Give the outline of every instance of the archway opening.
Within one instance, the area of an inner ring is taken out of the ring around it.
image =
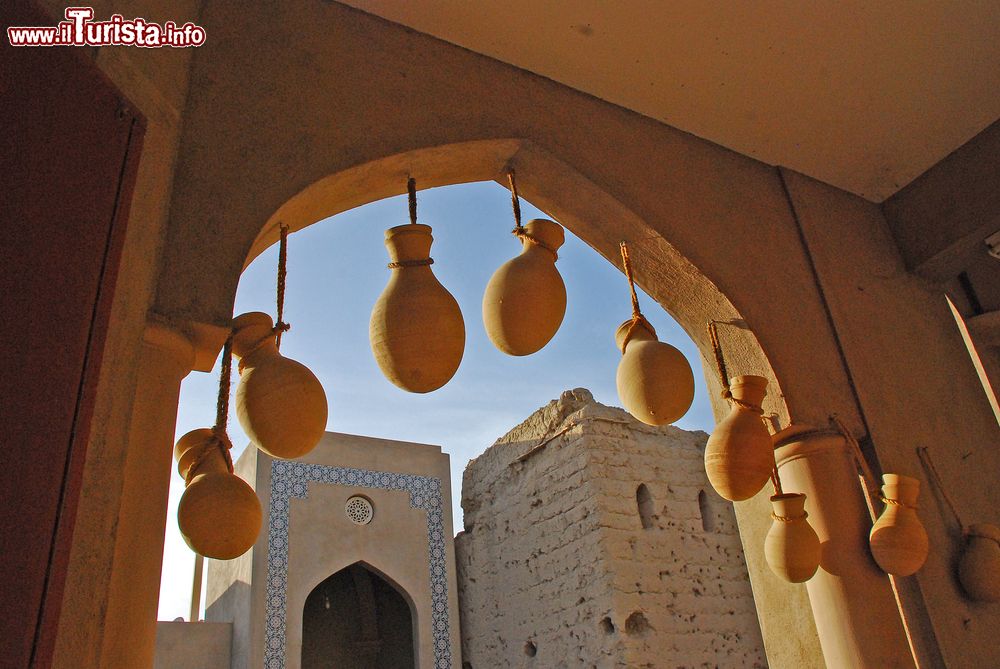
[[[309,594],[303,608],[301,669],[325,669],[333,667],[348,669],[403,669],[416,666],[412,611],[409,603],[397,589],[380,575],[360,563],[356,563],[335,573],[317,585]]]

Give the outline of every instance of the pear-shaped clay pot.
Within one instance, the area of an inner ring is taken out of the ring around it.
[[[689,363],[680,351],[671,345],[658,341],[652,328],[643,318],[633,328],[631,320],[625,322],[615,331],[616,342],[623,355],[617,368],[616,382],[619,399],[626,410],[635,418],[647,424],[656,426],[672,423],[684,415],[692,403],[694,392],[694,378]]]
[[[748,499],[758,493],[769,479],[774,467],[772,439],[764,424],[759,410],[766,393],[767,379],[757,376],[739,376],[731,380],[730,390],[733,399],[752,407],[748,409],[734,401],[729,415],[717,424],[707,442],[705,452],[705,466],[708,479],[720,496],[731,501],[740,501]]]
[[[447,383],[457,371],[464,353],[465,335],[464,321],[457,301],[437,280],[428,264],[407,264],[428,260],[433,239],[431,227],[420,224],[408,224],[391,228],[385,232],[385,241],[391,262],[403,265],[394,268],[387,286],[374,305],[370,322],[370,342],[376,360],[382,372],[390,382],[409,392],[424,393],[438,389]]]
[[[1000,602],[1000,527],[989,524],[976,524],[970,526],[966,534],[966,544],[959,562],[959,578],[964,590],[973,599],[986,602]]]
[[[301,363],[281,355],[276,346],[272,318],[263,312],[250,312],[234,318],[233,352],[240,360],[240,382],[236,392],[236,412],[241,426],[253,442],[262,450],[273,457],[287,459],[299,457],[311,451],[324,435],[328,415],[327,400],[321,384],[312,372]]]
[[[883,474],[882,494],[886,502],[885,510],[870,530],[869,541],[872,555],[881,569],[889,574],[897,576],[909,576],[920,569],[927,557],[929,549],[928,536],[916,512],[916,506],[920,483],[918,479],[896,474]]]
[[[560,225],[550,220],[533,219],[524,226],[528,235],[541,243],[524,238],[522,253],[501,266],[494,274],[487,285],[483,300],[483,322],[489,338],[498,349],[509,355],[522,356],[537,352],[549,342],[558,329],[564,317],[567,299],[565,285],[555,265],[556,251],[564,242],[564,231]]]
[[[810,579],[816,572],[820,563],[821,551],[819,538],[808,522],[804,507],[806,496],[800,493],[787,493],[770,497],[774,521],[765,538],[764,547],[765,558],[772,572],[781,578],[792,583],[801,583]]]
[[[262,521],[261,507],[256,495],[249,485],[236,475],[229,472],[225,459],[211,429],[197,429],[186,434],[176,443],[175,452],[179,472],[188,483],[179,503],[177,514],[180,532],[191,549],[204,556],[227,561],[240,556],[253,546],[259,533]]]

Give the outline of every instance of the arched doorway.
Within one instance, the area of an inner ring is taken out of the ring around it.
[[[401,669],[415,666],[413,619],[410,604],[398,590],[380,575],[360,563],[355,563],[335,573],[317,585],[308,595],[303,610],[302,652],[301,669]]]

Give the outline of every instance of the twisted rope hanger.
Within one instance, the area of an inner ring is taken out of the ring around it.
[[[527,232],[526,228],[522,225],[522,219],[518,193],[516,185],[515,170],[512,168],[508,170],[508,181],[511,194],[512,206],[515,222],[515,226],[511,233],[521,240],[526,240],[548,251],[558,260],[558,255],[557,250],[546,244],[536,237]]]
[[[632,307],[632,314],[630,324],[626,332],[624,339],[626,342],[630,339],[635,328],[641,323],[651,331],[654,337],[657,335],[652,325],[642,314],[639,305],[634,283],[634,275],[626,241],[620,241],[620,249],[624,270],[629,285]]]
[[[185,478],[185,485],[189,484],[206,458],[211,454],[213,446],[219,449],[230,473],[234,473],[234,467],[230,451],[232,447],[232,443],[227,433],[228,413],[229,406],[232,364],[232,341],[233,337],[231,332],[227,339],[223,348],[221,364],[219,388],[217,400],[215,425],[211,429],[213,437],[212,443],[203,447],[187,471]]]
[[[276,346],[280,350],[283,333],[288,331],[291,326],[283,320],[284,302],[287,271],[287,250],[288,226],[283,223],[279,226],[280,232],[280,236],[277,277],[277,293],[276,297],[277,309],[277,317],[274,329],[276,336]]]
[[[417,225],[417,210],[416,183],[414,177],[409,177],[407,182],[408,202],[409,216],[411,225]],[[435,263],[431,257],[425,259],[411,260],[391,262],[386,265],[390,269],[397,269],[409,267],[426,266]]]

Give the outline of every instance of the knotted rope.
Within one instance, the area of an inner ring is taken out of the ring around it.
[[[512,234],[522,241],[526,240],[548,251],[558,260],[558,254],[556,250],[528,232],[522,224],[521,211],[515,177],[515,172],[512,167],[508,172],[508,180],[511,193],[512,206],[515,224]]]
[[[215,425],[211,429],[213,439],[199,447],[199,451],[192,463],[188,468],[185,477],[185,485],[189,485],[202,464],[213,452],[217,448],[221,453],[230,473],[234,471],[233,461],[230,452],[232,443],[227,433],[228,413],[230,389],[232,351],[232,333],[230,333],[223,348],[218,396],[217,401]]]
[[[407,182],[408,200],[410,224],[417,225],[417,204],[415,178],[409,177]],[[410,260],[391,262],[386,265],[390,269],[397,269],[409,267],[426,266],[433,264],[434,260],[430,258],[424,259]]]
[[[804,520],[808,517],[808,513],[804,511],[802,515],[793,517],[785,516],[780,516],[772,512],[770,515],[773,520],[786,523],[791,522],[798,520]]]
[[[969,527],[963,523],[962,519],[941,478],[932,460],[927,447],[918,447],[916,450],[919,458],[930,476],[933,484],[937,487],[959,526],[962,534],[964,536],[969,534]]]
[[[287,247],[288,227],[282,222],[279,227],[280,231],[280,237],[278,263],[277,278],[277,293],[276,297],[277,309],[277,319],[273,330],[276,335],[276,346],[280,350],[283,333],[288,331],[291,326],[283,321],[283,315],[285,291],[287,271]]]
[[[626,241],[620,241],[620,248],[624,271],[628,281],[631,296],[632,308],[632,314],[630,323],[623,340],[625,342],[629,341],[635,328],[641,323],[650,330],[655,338],[656,334],[655,329],[642,314],[639,305],[634,283],[634,276],[630,258]]]

